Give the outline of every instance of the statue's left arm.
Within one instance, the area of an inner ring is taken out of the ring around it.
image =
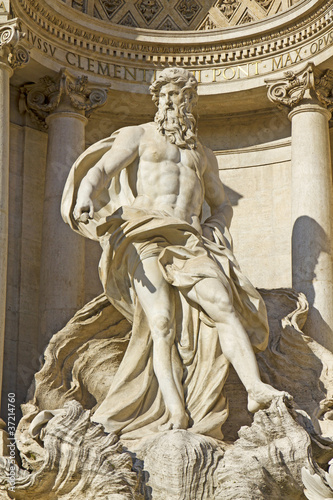
[[[226,194],[222,183],[219,176],[219,172],[217,160],[213,152],[209,148],[204,148],[207,162],[203,178],[205,190],[205,198],[211,210],[211,217],[205,222],[209,222],[209,219],[218,221],[221,226],[228,228],[230,227],[233,211],[231,204]],[[210,239],[212,239],[211,231],[208,226],[204,224],[203,227],[203,235]]]

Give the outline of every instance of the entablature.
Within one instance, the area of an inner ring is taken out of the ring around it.
[[[158,71],[168,66],[180,65],[193,71],[200,84],[200,93],[210,95],[250,89],[265,85],[264,80],[272,74],[292,69],[296,70],[308,61],[318,65],[324,62],[332,68],[333,24],[333,5],[331,0],[310,0],[297,4],[284,12],[263,20],[238,27],[203,31],[171,32],[121,26],[88,16],[78,11],[73,21],[73,9],[59,1],[43,0],[13,0],[13,12],[21,19],[31,57],[48,68],[59,71],[63,66],[102,82],[109,81],[113,89],[137,93],[148,93],[148,87]]]

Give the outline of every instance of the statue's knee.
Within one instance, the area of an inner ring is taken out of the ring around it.
[[[171,334],[171,330],[170,317],[169,317],[165,314],[159,314],[152,317],[151,324],[151,330],[153,338],[168,338]]]

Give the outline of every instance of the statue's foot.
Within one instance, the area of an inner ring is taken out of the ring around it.
[[[248,391],[248,410],[253,413],[254,413],[261,409],[267,408],[272,403],[273,399],[283,397],[288,400],[292,400],[292,396],[288,393],[284,391],[280,391],[267,384],[261,382],[256,384],[254,388]]]
[[[188,428],[188,424],[189,418],[186,412],[181,412],[183,413],[172,414],[171,417],[166,424],[159,426],[159,429],[161,432],[169,430],[182,429],[186,429]]]

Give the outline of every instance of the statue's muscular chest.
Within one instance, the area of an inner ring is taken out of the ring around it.
[[[158,195],[173,195],[193,196],[193,192],[201,191],[203,163],[202,153],[196,150],[184,149],[172,144],[164,137],[159,134],[152,134],[152,137],[146,139],[140,149],[140,162],[139,169],[140,191],[145,193],[154,191]]]

